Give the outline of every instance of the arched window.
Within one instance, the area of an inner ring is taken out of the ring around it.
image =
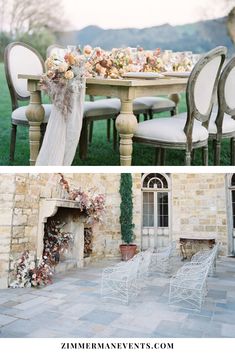
[[[169,174],[152,173],[147,174],[142,174],[142,250],[146,249],[149,247],[154,247],[156,248],[169,245],[168,244],[171,236],[170,232],[171,228],[170,223],[171,223],[170,212],[170,196],[171,180]]]

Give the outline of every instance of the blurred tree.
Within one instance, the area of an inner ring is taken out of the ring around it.
[[[32,33],[45,27],[49,30],[53,32],[59,29],[65,25],[65,22],[63,14],[64,13],[63,9],[62,2],[55,0],[39,0],[35,1],[27,0],[11,0],[11,6],[9,10],[9,29],[12,36],[16,36],[21,35],[24,33],[32,34]]]
[[[67,25],[67,22],[64,18],[64,11],[62,1],[54,0],[39,0],[35,1],[29,0],[0,0],[0,60],[2,60],[5,46],[12,41],[22,41],[31,45],[39,51],[45,57],[46,48],[55,41],[55,37],[54,33]]]

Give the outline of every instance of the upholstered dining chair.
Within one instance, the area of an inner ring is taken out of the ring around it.
[[[28,121],[26,115],[26,110],[27,106],[19,106],[19,101],[29,100],[30,95],[27,89],[27,81],[22,79],[18,79],[18,74],[32,74],[41,75],[44,71],[44,62],[39,53],[33,48],[21,42],[13,42],[6,47],[4,55],[5,73],[8,86],[10,93],[12,106],[11,125],[12,123],[10,146],[10,160],[13,161],[14,159],[17,130],[17,126],[19,125],[28,127]],[[44,104],[45,116],[41,128],[43,134],[51,111],[51,104]]]
[[[164,153],[165,149],[176,149],[185,150],[185,165],[191,165],[191,154],[194,149],[199,148],[203,148],[203,164],[208,165],[208,139],[209,135],[207,130],[213,102],[213,99],[216,92],[219,76],[227,51],[226,47],[217,47],[201,57],[194,67],[188,80],[186,94],[187,112],[182,114],[178,114],[173,118],[160,118],[146,121],[139,123],[134,135],[134,141],[156,147],[158,152],[158,162],[163,161]]]
[[[214,161],[215,165],[220,165],[221,141],[223,139],[230,139],[231,151],[231,165],[235,165],[235,57],[233,57],[224,67],[219,80],[217,94],[217,98],[218,104],[213,108],[211,116],[208,131],[209,129],[209,139],[212,139],[214,144]]]

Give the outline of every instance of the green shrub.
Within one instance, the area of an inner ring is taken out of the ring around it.
[[[129,244],[134,241],[133,240],[134,236],[133,232],[134,224],[132,223],[133,215],[133,211],[132,190],[132,175],[129,173],[122,173],[121,175],[120,184],[120,188],[119,190],[121,198],[120,211],[121,211],[120,218],[121,231],[122,241],[125,243]]]

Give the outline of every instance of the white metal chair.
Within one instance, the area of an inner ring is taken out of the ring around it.
[[[142,258],[142,261],[140,262],[138,274],[138,284],[140,289],[145,286],[147,277],[149,276],[150,266],[154,249],[152,248],[148,248],[148,249],[139,253]]]
[[[213,99],[217,86],[219,76],[225,57],[227,51],[225,47],[217,47],[201,57],[194,67],[188,80],[186,93],[187,113],[183,115],[177,115],[173,118],[160,118],[142,122],[138,124],[137,128],[134,135],[134,141],[145,144],[154,146],[157,150],[158,154],[157,159],[159,163],[164,160],[164,149],[178,149],[185,150],[185,165],[191,165],[191,154],[194,149],[199,148],[203,148],[203,164],[208,165],[208,132],[207,128],[209,123],[209,119],[212,107]]]
[[[209,139],[213,140],[214,144],[214,165],[220,165],[221,141],[223,139],[230,139],[231,149],[231,165],[235,165],[235,99],[235,56],[225,66],[222,72],[219,80],[217,93],[218,99],[218,105],[213,110],[210,118],[209,129]]]
[[[169,273],[171,269],[171,260],[174,254],[176,247],[176,241],[172,241],[169,246],[162,248],[158,249],[157,252],[154,252],[151,257],[151,262],[149,268],[149,272],[150,274],[156,272],[165,273]]]
[[[195,263],[190,266],[184,266],[172,277],[170,281],[169,298],[169,304],[179,304],[187,309],[193,309],[191,310],[201,311],[202,304],[204,300],[207,293],[207,282],[206,284],[208,273],[211,265],[209,261],[208,263],[199,264]]]
[[[104,299],[110,299],[114,300],[119,301],[124,304],[129,304],[130,300],[138,294],[139,290],[138,279],[139,267],[142,260],[142,255],[137,254],[134,258],[126,262],[117,265],[112,267],[105,268],[102,273],[101,288],[101,297]]]
[[[19,106],[19,101],[24,101],[29,100],[30,95],[27,86],[27,81],[18,78],[18,74],[30,74],[41,75],[44,71],[44,61],[38,52],[33,48],[21,42],[13,42],[6,47],[4,57],[5,71],[7,82],[11,97],[12,109],[11,124],[12,122],[10,149],[10,160],[13,161],[14,159],[17,130],[18,125],[29,127],[26,115],[27,106]],[[44,120],[41,126],[41,131],[43,135],[51,110],[51,104],[44,104],[45,115]]]
[[[210,268],[209,275],[213,275],[215,273],[216,269],[216,260],[218,255],[220,244],[221,243],[216,243],[214,247],[212,249],[206,250],[202,250],[193,255],[189,264],[196,263],[201,263],[210,262],[211,264]]]

